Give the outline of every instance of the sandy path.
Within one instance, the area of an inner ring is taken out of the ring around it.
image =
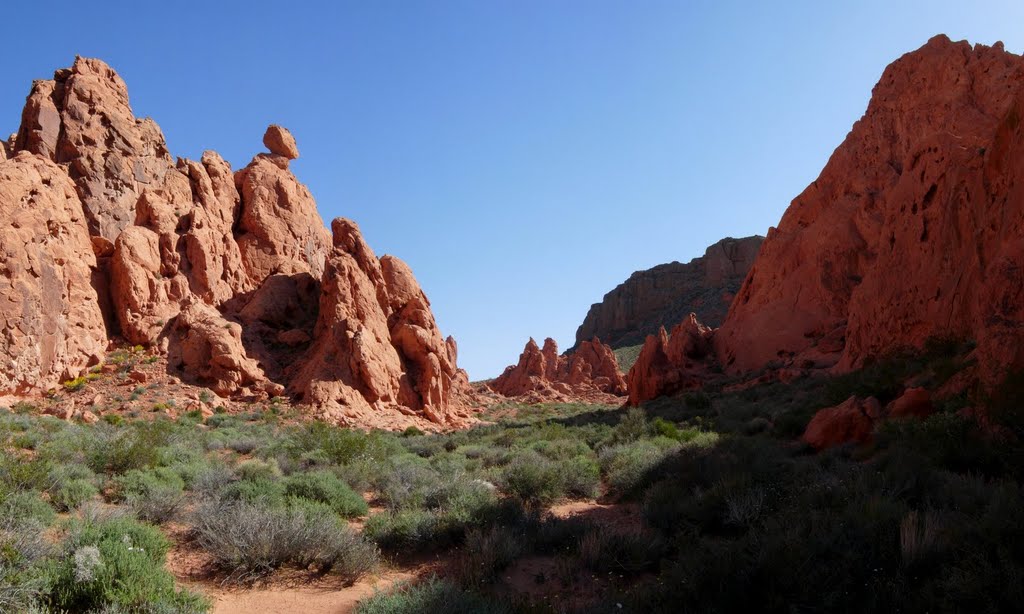
[[[388,571],[373,577],[364,579],[348,587],[311,586],[297,587],[275,587],[263,589],[227,589],[213,588],[207,585],[192,587],[200,590],[208,596],[213,604],[212,614],[342,614],[352,612],[360,601],[373,595],[375,591],[386,591],[398,582],[415,578],[415,574],[404,571]]]

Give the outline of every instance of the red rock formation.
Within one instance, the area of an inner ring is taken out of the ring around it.
[[[813,416],[801,439],[818,450],[848,443],[865,443],[871,438],[876,421],[880,419],[882,412],[878,400],[872,397],[865,399],[851,397],[838,406],[820,410]]]
[[[83,209],[72,182],[62,168],[48,160],[25,152],[0,163],[0,217],[4,228],[0,238],[0,392],[24,392],[45,390],[80,374],[86,367],[98,363],[106,348],[106,335],[96,293],[92,285],[92,268],[96,262],[86,225]]]
[[[583,342],[574,352],[559,355],[556,342],[552,339],[546,339],[542,350],[531,337],[526,345],[517,364],[507,367],[504,372],[488,385],[493,391],[508,397],[528,397],[530,401],[558,401],[579,400],[616,402],[614,398],[625,394],[626,386],[613,351],[598,339]]]
[[[925,418],[934,413],[935,409],[928,391],[922,388],[908,388],[896,399],[892,401],[883,409],[878,400],[873,397],[862,399],[851,397],[838,406],[822,409],[815,413],[801,439],[818,450],[829,447],[851,443],[864,443],[870,440],[878,423],[886,419],[904,419]]]
[[[662,326],[657,336],[651,335],[647,337],[636,362],[630,370],[627,379],[630,405],[637,405],[644,401],[688,389],[698,388],[706,378],[713,331],[699,322],[695,314],[691,314],[672,329],[671,337]]]
[[[648,270],[636,272],[626,281],[605,295],[601,303],[593,304],[576,334],[577,345],[596,336],[606,341],[611,347],[616,348],[642,343],[647,335],[655,334],[663,326],[671,326],[692,312],[698,313],[701,320],[714,327],[722,321],[753,262],[763,237],[753,236],[740,239],[726,238],[707,248],[704,256],[683,264],[676,262],[660,265]]]
[[[450,359],[449,345],[439,333],[425,297],[405,264],[394,258],[377,259],[353,222],[339,218],[332,223],[334,249],[329,256],[323,278],[318,319],[313,334],[315,341],[297,368],[291,382],[292,391],[305,402],[319,407],[327,416],[347,422],[365,424],[376,413],[390,409],[421,412],[435,422],[444,422],[449,408],[449,393],[457,371]]]
[[[78,58],[72,68],[57,71],[53,80],[35,82],[26,102],[19,134],[2,149],[20,152],[15,160],[0,162],[0,216],[19,230],[3,237],[10,288],[0,287],[11,309],[0,369],[0,392],[53,383],[54,378],[73,376],[98,359],[111,333],[167,352],[169,368],[181,377],[206,386],[223,395],[276,395],[288,388],[327,415],[362,425],[402,426],[402,415],[444,424],[467,417],[451,400],[467,401],[469,379],[457,367],[454,339],[445,340],[436,326],[428,301],[408,267],[395,257],[378,260],[350,221],[335,220],[333,245],[309,191],[289,170],[289,161],[300,155],[294,137],[282,126],[270,126],[263,137],[270,154],[260,154],[236,174],[219,155],[207,151],[199,162],[183,159],[173,162],[155,122],[134,118],[124,82],[102,61]]]
[[[904,348],[921,348],[928,338],[936,336],[977,340],[980,377],[991,383],[1024,364],[1024,192],[1024,59],[1001,48],[951,42],[942,35],[890,65],[875,88],[867,112],[832,156],[818,179],[793,201],[777,228],[770,230],[753,267],[715,339],[719,359],[730,372],[754,370],[771,363],[834,368],[837,373],[857,368],[868,360]]]
[[[26,103],[15,149],[30,151],[67,166],[67,172],[76,183],[89,223],[90,232],[113,242],[120,232],[135,221],[135,204],[144,188],[161,183],[164,176],[174,165],[159,127],[151,119],[136,119],[130,109],[126,83],[103,61],[78,57],[70,69],[57,70],[53,80],[36,81]]]

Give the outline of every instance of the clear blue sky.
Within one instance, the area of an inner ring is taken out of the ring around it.
[[[460,362],[475,380],[495,375],[516,359],[527,338],[552,336],[566,349],[589,306],[635,270],[674,260],[686,261],[723,236],[762,234],[779,220],[787,204],[813,179],[866,106],[872,87],[888,63],[938,33],[989,44],[1001,39],[1016,54],[1024,50],[1024,1],[805,1],[793,2],[538,0],[367,0],[360,2],[208,2],[5,3],[0,9],[6,51],[0,64],[0,131],[14,132],[31,82],[71,63],[75,54],[104,58],[126,79],[135,113],[157,119],[174,155],[198,158],[205,149],[217,149],[238,169],[260,150],[265,125],[278,122],[293,130],[303,155],[291,168],[313,191],[325,220],[344,215],[357,221],[377,254],[392,253],[408,261],[431,300],[442,330],[460,341]]]

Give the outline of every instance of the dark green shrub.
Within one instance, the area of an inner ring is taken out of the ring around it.
[[[589,457],[581,455],[558,463],[558,469],[561,476],[563,490],[568,497],[573,498],[590,499],[598,496],[600,484],[600,468],[597,461]]]
[[[74,510],[85,502],[93,499],[99,493],[98,489],[92,480],[79,478],[62,481],[50,491],[50,503],[59,511],[66,512]]]
[[[530,450],[519,455],[503,469],[500,480],[502,491],[531,506],[548,505],[563,496],[565,486],[559,465]]]
[[[326,471],[316,471],[308,473],[293,475],[284,480],[284,493],[288,496],[298,497],[326,504],[336,513],[346,518],[365,516],[368,512],[368,506],[365,500],[334,474]]]
[[[579,555],[581,564],[589,570],[600,573],[637,574],[656,569],[665,550],[664,542],[658,535],[639,530],[614,529],[599,527],[580,538]]]
[[[467,533],[464,547],[457,565],[457,573],[462,582],[470,586],[479,586],[490,583],[497,579],[499,573],[505,569],[522,554],[525,540],[523,535],[505,527],[491,527],[486,529],[473,529]]]
[[[425,581],[402,585],[389,593],[377,594],[361,603],[356,610],[356,614],[420,614],[428,612],[443,612],[451,614],[512,614],[514,608],[507,604],[464,589],[446,580],[431,578]]]

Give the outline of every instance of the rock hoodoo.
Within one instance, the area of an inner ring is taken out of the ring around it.
[[[633,405],[665,395],[700,387],[707,374],[708,363],[712,360],[711,345],[713,331],[699,322],[696,315],[692,313],[672,329],[670,336],[662,326],[657,335],[649,335],[645,341],[636,362],[628,374],[629,405]]]
[[[0,294],[3,298],[4,342],[0,350],[0,393],[40,390],[77,375],[100,360],[109,340],[121,334],[128,342],[163,349],[171,370],[222,395],[280,395],[287,391],[332,419],[358,425],[400,426],[402,417],[449,425],[467,416],[451,399],[465,399],[469,379],[456,366],[455,342],[440,335],[427,299],[407,266],[395,257],[376,258],[354,223],[339,218],[328,233],[309,191],[288,168],[299,153],[294,137],[282,126],[269,126],[263,140],[270,153],[259,154],[237,173],[215,152],[206,152],[200,161],[172,158],[156,123],[134,117],[123,80],[100,60],[77,58],[73,66],[33,85],[23,111],[21,128],[0,159],[0,218],[9,230],[0,239]]]
[[[774,363],[851,370],[892,351],[921,348],[931,336],[976,340],[980,376],[990,384],[1024,365],[1024,126],[1024,58],[1005,52],[1002,45],[973,45],[939,36],[888,66],[875,89],[868,109],[830,159],[818,179],[793,201],[776,229],[771,229],[751,270],[714,342],[720,362],[730,372],[749,371]]]
[[[552,339],[546,339],[542,348],[531,338],[526,345],[517,364],[507,367],[504,372],[489,385],[492,390],[505,396],[524,398],[535,401],[589,400],[619,402],[616,398],[625,394],[626,384],[612,349],[596,338],[582,343],[575,351],[559,355],[556,342]]]
[[[605,295],[601,303],[593,304],[576,334],[577,345],[596,336],[606,341],[611,347],[616,348],[643,343],[646,336],[656,334],[661,327],[670,327],[692,312],[696,312],[702,321],[713,327],[718,326],[724,318],[734,297],[752,264],[764,237],[753,236],[739,239],[726,238],[707,248],[704,256],[696,258],[685,264],[675,262],[636,272],[627,280]]]

